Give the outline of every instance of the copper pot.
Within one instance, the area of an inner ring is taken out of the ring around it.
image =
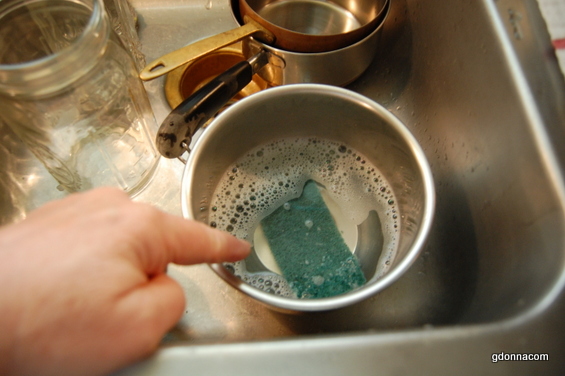
[[[326,52],[344,48],[363,39],[373,32],[382,22],[386,14],[389,0],[336,0],[332,2],[317,0],[240,0],[236,2],[239,9],[237,13],[243,21],[242,26],[202,40],[167,54],[151,62],[141,71],[140,76],[143,80],[150,80],[165,74],[178,67],[216,50],[251,36],[270,46],[291,52],[302,52],[307,53]]]

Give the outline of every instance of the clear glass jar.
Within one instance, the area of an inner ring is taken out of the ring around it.
[[[112,29],[105,13],[103,0],[5,0],[0,2],[0,115],[60,184],[58,188],[71,192],[85,190],[99,186],[117,186],[133,195],[141,189],[154,173],[159,157],[153,142],[157,126],[147,96],[132,59]]]
[[[0,214],[0,226],[21,220],[26,217],[25,193],[22,189],[20,183],[23,177],[18,174],[19,168],[18,164],[19,158],[19,150],[16,144],[21,143],[17,137],[8,126],[3,123],[0,118]]]
[[[105,8],[111,22],[112,27],[126,48],[130,52],[139,72],[145,67],[146,63],[145,55],[141,51],[141,44],[137,34],[136,26],[137,22],[137,15],[134,9],[128,0],[104,0]]]

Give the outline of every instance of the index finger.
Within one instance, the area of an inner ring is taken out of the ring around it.
[[[147,215],[150,219],[146,223],[145,230],[142,236],[142,245],[136,249],[145,270],[149,273],[163,271],[169,262],[185,265],[204,263],[233,262],[244,258],[250,253],[250,243],[239,239],[228,233],[212,228],[205,224],[192,220],[188,220],[181,217],[166,213],[147,205],[143,210],[150,211]]]

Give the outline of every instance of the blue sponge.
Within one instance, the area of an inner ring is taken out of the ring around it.
[[[301,196],[286,203],[261,221],[261,225],[275,259],[289,284],[299,298],[321,298],[333,296],[345,293],[364,284],[366,280],[357,259],[351,252],[345,243],[322,197],[317,185],[314,181],[308,180],[305,185]]]

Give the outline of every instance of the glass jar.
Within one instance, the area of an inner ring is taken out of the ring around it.
[[[70,192],[81,191],[100,186],[116,186],[133,195],[147,183],[155,170],[159,157],[153,142],[157,125],[144,88],[132,59],[112,29],[105,12],[103,0],[9,0],[0,2],[0,115],[60,184],[58,188]]]
[[[25,194],[22,189],[20,183],[22,176],[18,173],[20,169],[18,165],[19,158],[18,151],[19,153],[18,143],[22,144],[17,137],[8,126],[3,123],[0,118],[0,214],[0,226],[21,220],[26,216]]]
[[[128,0],[104,0],[105,8],[110,20],[112,27],[125,47],[130,53],[136,65],[138,72],[142,70],[145,67],[146,63],[145,55],[141,52],[141,44],[137,34],[136,23],[137,25],[137,15],[134,9]]]

